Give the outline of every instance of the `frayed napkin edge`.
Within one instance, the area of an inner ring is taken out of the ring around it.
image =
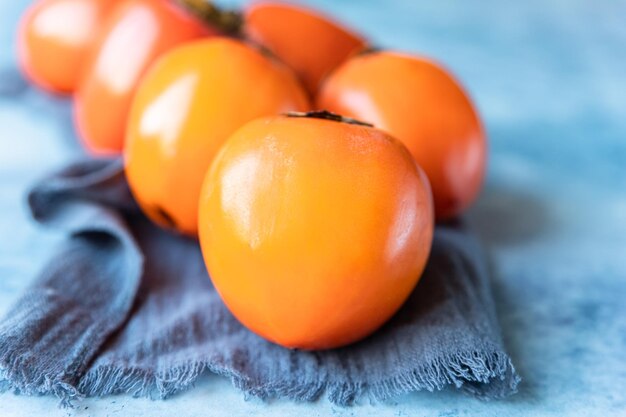
[[[210,365],[208,361],[191,361],[172,367],[170,371],[160,373],[136,367],[132,368],[104,365],[91,369],[75,386],[52,376],[44,376],[40,384],[29,384],[25,386],[11,382],[10,373],[17,370],[0,369],[0,391],[12,391],[18,394],[53,394],[59,398],[61,408],[74,407],[74,401],[89,397],[100,397],[117,394],[127,394],[137,397],[163,400],[191,388],[202,374],[208,372],[228,377],[235,387],[243,391],[246,400],[254,397],[263,400],[286,398],[299,402],[316,401],[325,394],[329,401],[340,406],[352,406],[366,399],[373,404],[387,401],[410,392],[426,390],[431,392],[441,390],[448,386],[454,386],[482,400],[500,399],[516,393],[521,379],[515,369],[509,356],[501,351],[495,350],[489,352],[474,350],[458,352],[453,355],[437,357],[426,365],[410,369],[379,381],[366,383],[345,381],[329,383],[321,380],[305,382],[299,380],[297,385],[289,378],[279,382],[256,381],[220,367]],[[476,384],[496,383],[499,379],[500,385],[487,396],[479,389],[474,388]]]

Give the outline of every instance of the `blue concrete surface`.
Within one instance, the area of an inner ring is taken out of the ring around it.
[[[521,2],[483,1],[471,2],[394,0],[310,1],[314,6],[333,12],[353,26],[367,32],[380,44],[436,57],[455,72],[475,98],[489,130],[491,148],[488,184],[468,219],[487,246],[493,262],[495,292],[506,343],[524,380],[519,394],[507,400],[484,403],[449,390],[438,393],[415,393],[388,404],[362,405],[344,410],[323,401],[313,404],[247,401],[221,377],[207,376],[193,390],[161,403],[121,396],[85,400],[72,415],[180,416],[333,415],[368,416],[626,416],[626,41],[626,1],[532,0]],[[36,228],[25,213],[24,191],[32,180],[80,152],[75,143],[68,103],[26,87],[14,73],[14,26],[27,1],[0,0],[0,315],[26,285],[61,237]],[[1,394],[0,416],[66,415],[53,398]]]

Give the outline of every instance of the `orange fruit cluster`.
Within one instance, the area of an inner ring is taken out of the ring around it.
[[[398,310],[417,284],[430,253],[435,222],[459,216],[476,198],[483,182],[487,144],[480,118],[466,92],[448,71],[429,59],[390,51],[373,51],[366,39],[329,18],[302,7],[270,1],[257,2],[239,11],[224,11],[203,0],[41,0],[27,11],[20,25],[18,40],[19,61],[25,75],[36,84],[55,93],[75,95],[75,124],[86,149],[95,154],[123,154],[128,182],[141,209],[157,224],[199,240],[211,279],[228,308],[249,329],[273,342],[292,348],[325,349],[350,344],[374,332]]]

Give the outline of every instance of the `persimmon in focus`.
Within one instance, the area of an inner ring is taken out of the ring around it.
[[[271,60],[255,49],[239,41],[226,38],[213,38],[188,43],[163,56],[146,75],[139,88],[133,104],[128,126],[125,149],[126,174],[133,194],[144,212],[156,223],[192,236],[197,235],[198,199],[201,183],[211,162],[221,146],[236,129],[252,119],[293,110],[306,110],[310,107],[305,91],[291,71],[281,63]]]
[[[336,70],[325,82],[316,100],[318,107],[370,122],[377,127],[389,132],[404,143],[428,176],[433,192],[437,219],[444,220],[461,214],[476,198],[482,186],[486,163],[487,143],[484,131],[477,112],[468,96],[458,82],[444,68],[429,60],[391,52],[377,52],[353,57]]]
[[[434,224],[432,199],[427,179],[404,145],[387,134],[372,127],[322,119],[279,116],[252,121],[234,132],[215,160],[202,186],[199,208],[199,237],[205,261],[214,286],[231,312],[249,329],[267,339],[289,348],[320,349],[339,347],[356,341],[372,333],[393,315],[404,302],[420,278],[431,248]]]
[[[75,91],[81,77],[85,59],[94,42],[97,33],[116,2],[109,0],[40,0],[32,5],[25,13],[20,22],[18,33],[18,60],[21,68],[27,78],[40,87],[52,92],[66,94]]]
[[[83,79],[77,91],[74,116],[79,135],[88,150],[97,154],[116,154],[122,151],[127,119],[133,97],[140,80],[150,65],[163,53],[176,46],[196,38],[216,34],[216,30],[209,27],[183,8],[168,0],[125,0],[118,3],[100,32],[85,66]]]

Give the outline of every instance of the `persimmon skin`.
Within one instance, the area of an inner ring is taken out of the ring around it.
[[[146,75],[136,95],[129,120],[125,150],[126,173],[132,192],[144,212],[155,222],[191,236],[197,236],[198,197],[202,181],[214,156],[231,133],[247,122],[258,117],[272,115],[293,110],[308,110],[310,104],[305,92],[291,71],[283,65],[266,57],[256,50],[237,40],[217,38],[190,42],[166,54]]]
[[[302,7],[278,2],[266,1],[251,4],[244,12],[244,33],[246,37],[268,49],[295,71],[311,95],[315,93],[324,77],[351,55],[365,48],[366,42],[363,38],[325,16]]]
[[[100,32],[85,68],[85,75],[77,91],[74,112],[75,123],[80,137],[88,151],[97,154],[117,154],[122,151],[125,130],[132,99],[141,78],[150,66],[160,55],[174,47],[188,41],[218,33],[171,1],[161,0],[125,0],[116,7]]]
[[[100,28],[110,12],[114,3],[110,0],[40,0],[32,5],[24,14],[19,24],[17,40],[18,60],[21,70],[29,80],[41,88],[57,94],[70,94],[76,89],[82,75],[83,64]]]
[[[478,114],[468,96],[457,81],[444,68],[429,60],[392,52],[378,52],[354,57],[337,69],[326,81],[315,101],[318,107],[373,123],[376,127],[386,130],[405,144],[429,178],[434,197],[436,216],[438,220],[446,220],[459,215],[471,205],[479,193],[483,183],[487,154],[487,140]]]
[[[249,329],[268,340],[289,348],[325,349],[343,346],[361,339],[373,332],[392,316],[404,302],[420,278],[431,248],[434,223],[432,200],[427,178],[401,143],[378,129],[325,120],[282,117],[253,120],[235,132],[215,160],[203,184],[199,208],[199,236],[204,258],[214,286],[231,312]]]

